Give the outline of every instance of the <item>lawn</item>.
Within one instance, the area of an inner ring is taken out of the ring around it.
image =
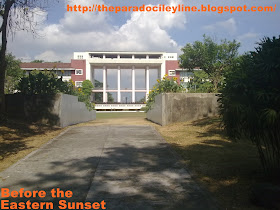
[[[142,112],[101,112],[96,114],[96,119],[97,120],[79,124],[79,126],[84,126],[107,125],[144,125],[146,124],[153,125],[155,124],[147,120],[146,119],[146,113]]]
[[[144,119],[146,117],[146,113],[142,112],[99,112],[96,114],[97,120],[102,119],[108,119],[125,118],[133,118]]]

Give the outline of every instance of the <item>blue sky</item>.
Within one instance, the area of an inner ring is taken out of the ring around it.
[[[55,0],[50,2],[46,11],[36,10],[35,21],[38,21],[37,29],[38,35],[34,38],[32,34],[22,31],[16,32],[14,36],[9,38],[8,49],[11,52],[23,61],[29,61],[35,59],[42,59],[46,61],[59,61],[69,62],[73,55],[73,51],[103,51],[108,50],[113,51],[117,50],[128,51],[161,51],[181,53],[181,48],[187,43],[191,43],[197,40],[202,40],[203,34],[209,35],[218,41],[225,38],[229,40],[235,39],[241,43],[240,53],[254,49],[255,43],[265,36],[280,36],[280,4],[279,0],[222,0],[191,0],[187,1],[179,0],[82,0],[72,0],[55,2]],[[205,13],[175,13],[175,14],[159,12],[155,13],[134,12],[120,13],[116,14],[107,12],[101,13],[84,13],[66,12],[66,4],[79,4],[83,5],[102,4],[117,6],[140,6],[143,4],[148,4],[155,5],[159,4],[172,5],[183,4],[193,6],[197,6],[209,4],[213,6],[242,6],[245,4],[248,6],[272,6],[277,5],[275,12],[259,13],[249,13],[241,12],[220,14],[211,12]]]

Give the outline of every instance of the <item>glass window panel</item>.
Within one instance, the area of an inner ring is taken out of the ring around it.
[[[146,89],[145,78],[145,69],[135,69],[135,89],[138,90],[144,90]]]
[[[103,103],[103,93],[101,92],[96,92],[98,93],[93,93],[92,95],[92,99],[94,103]]]
[[[107,99],[108,103],[113,103],[117,102],[117,92],[108,92],[107,95]]]
[[[121,92],[121,103],[131,103],[132,101],[132,93],[130,92]]]
[[[146,93],[144,92],[136,92],[135,95],[135,103],[144,103],[146,100]]]
[[[95,80],[94,85],[94,89],[103,89],[103,69],[94,69],[94,82]]]
[[[157,83],[157,79],[159,79],[158,74],[158,69],[149,69],[149,88],[152,89],[153,89],[153,86]]]
[[[132,70],[130,69],[121,69],[121,89],[124,90],[131,90],[132,88]]]
[[[117,90],[117,84],[118,86],[117,82],[118,70],[116,69],[107,69],[107,89],[110,90]]]

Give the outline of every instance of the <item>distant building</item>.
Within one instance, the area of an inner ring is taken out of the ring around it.
[[[177,53],[156,52],[100,52],[74,52],[74,56],[70,63],[22,63],[21,66],[22,70],[30,71],[35,69],[40,70],[54,70],[59,76],[62,75],[64,80],[68,80],[72,79],[77,87],[81,85],[84,80],[91,80],[94,86],[93,95],[93,100],[97,103],[119,103],[128,104],[126,103],[139,104],[144,102],[149,92],[156,83],[158,79],[162,79],[167,74],[169,78],[177,77],[178,83],[182,77],[184,82],[190,76],[186,72],[180,69],[178,60]]]

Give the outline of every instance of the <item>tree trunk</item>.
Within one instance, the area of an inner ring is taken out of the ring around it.
[[[9,14],[10,10],[12,6],[15,2],[15,0],[7,0],[5,4],[4,12],[2,16],[3,19],[1,27],[2,43],[0,51],[0,121],[4,120],[5,118],[6,109],[5,102],[5,94],[4,92],[5,78],[6,73],[5,75],[7,65],[6,60],[7,39],[7,30]]]

